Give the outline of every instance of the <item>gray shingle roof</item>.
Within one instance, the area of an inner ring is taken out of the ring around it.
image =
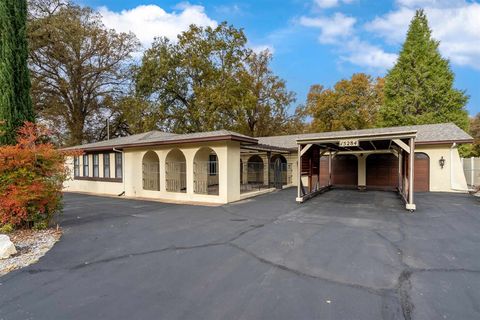
[[[164,143],[181,143],[182,141],[193,140],[210,139],[225,136],[232,136],[255,143],[257,140],[259,145],[269,146],[284,149],[295,149],[297,145],[296,139],[315,138],[333,138],[345,136],[352,136],[370,134],[381,134],[408,131],[417,131],[416,143],[440,142],[453,142],[473,140],[473,138],[453,123],[418,125],[357,130],[343,131],[277,136],[254,138],[231,131],[225,130],[184,134],[176,134],[157,131],[151,131],[144,133],[93,143],[86,144],[72,147],[65,149],[96,149],[117,147],[147,144]]]
[[[441,141],[450,142],[472,140],[473,138],[453,123],[443,123],[439,124],[415,125],[383,128],[379,128],[344,131],[337,131],[318,133],[302,134],[278,136],[262,137],[256,138],[260,144],[264,144],[292,149],[297,147],[296,139],[315,138],[332,138],[346,136],[350,136],[370,134],[381,134],[408,131],[417,131],[416,143],[420,143],[437,142]]]
[[[168,133],[154,130],[144,133],[97,142],[74,146],[64,149],[96,149],[118,147],[147,144],[163,143],[167,143],[171,142],[173,144],[189,140],[195,140],[208,139],[226,136],[231,136],[246,140],[251,140],[252,143],[256,143],[256,139],[232,131],[224,130],[183,134]]]

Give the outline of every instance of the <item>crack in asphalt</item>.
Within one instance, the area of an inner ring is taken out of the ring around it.
[[[66,270],[76,270],[84,268],[89,266],[116,261],[128,258],[172,251],[191,250],[201,248],[205,248],[218,246],[227,245],[231,242],[236,240],[249,232],[265,226],[262,224],[255,224],[257,225],[252,225],[248,228],[239,232],[239,233],[225,241],[212,242],[203,244],[188,246],[170,246],[159,249],[157,249],[139,252],[129,253],[121,255],[98,260],[90,261],[85,262],[68,268],[50,269],[24,269],[19,272],[25,272],[31,274],[35,274],[43,272],[52,272]]]
[[[351,283],[341,282],[303,272],[286,266],[278,263],[276,263],[261,257],[248,250],[233,243],[229,243],[228,245],[239,250],[248,255],[254,258],[262,263],[278,269],[286,271],[301,277],[320,280],[328,283],[345,286],[366,291],[370,293],[375,294],[381,296],[383,295],[384,289],[378,289],[360,285]]]
[[[401,307],[403,316],[405,320],[412,320],[412,314],[414,307],[414,305],[412,301],[409,293],[411,289],[411,284],[410,279],[412,272],[408,270],[403,270],[398,278],[397,293],[399,297]]]
[[[401,216],[397,216],[396,228],[391,228],[399,232],[401,237],[400,240],[394,241],[390,239],[379,230],[374,228],[365,228],[369,231],[373,232],[381,239],[397,252],[401,271],[394,288],[374,288],[354,283],[338,281],[301,271],[283,264],[272,261],[262,257],[247,249],[235,243],[235,241],[248,233],[279,221],[284,222],[290,222],[317,225],[326,225],[323,223],[305,222],[290,220],[284,218],[292,214],[291,208],[275,217],[271,219],[247,216],[231,211],[229,207],[221,206],[221,210],[234,217],[239,217],[258,222],[258,224],[253,224],[230,237],[225,239],[202,244],[187,246],[170,246],[158,249],[125,254],[78,264],[71,267],[55,269],[26,269],[19,271],[34,274],[44,272],[51,272],[67,270],[78,270],[91,266],[134,257],[173,251],[190,250],[221,246],[227,246],[240,251],[261,263],[276,269],[282,270],[299,277],[316,280],[335,285],[347,287],[370,293],[380,297],[385,300],[381,305],[384,306],[390,301],[395,300],[395,305],[400,307],[401,312],[405,320],[411,320],[413,311],[415,306],[410,295],[412,288],[411,278],[414,273],[441,272],[462,272],[480,274],[480,270],[476,270],[463,268],[415,268],[408,265],[404,260],[405,256],[401,244],[406,239],[406,235],[403,229],[405,223]],[[80,222],[90,222],[87,218]],[[123,216],[116,216],[113,218],[119,218]]]

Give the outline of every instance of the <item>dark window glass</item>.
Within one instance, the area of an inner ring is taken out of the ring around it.
[[[209,175],[212,176],[216,176],[217,174],[217,157],[214,153],[213,155],[209,155]]]
[[[74,177],[79,177],[80,175],[80,173],[79,158],[80,157],[76,156],[74,158]]]
[[[108,153],[104,153],[103,156],[103,177],[106,178],[110,178],[110,154]]]
[[[118,178],[122,178],[122,154],[120,153],[115,153],[115,177]]]
[[[99,154],[93,154],[93,177],[99,177]]]
[[[88,177],[89,175],[89,159],[88,155],[83,155],[83,175],[84,177]]]

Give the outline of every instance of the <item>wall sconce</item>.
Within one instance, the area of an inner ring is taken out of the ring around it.
[[[439,161],[439,162],[441,169],[443,169],[445,164],[445,160],[446,161],[442,155]]]

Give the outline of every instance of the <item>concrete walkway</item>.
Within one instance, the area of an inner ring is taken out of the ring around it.
[[[363,319],[480,319],[480,200],[467,195],[426,193],[417,195],[416,201],[418,209],[414,215],[406,211],[395,193],[333,190],[300,205],[295,203],[295,189],[288,189],[221,207],[204,207],[69,194],[65,194],[65,210],[61,219],[64,235],[51,251],[36,264],[0,278],[0,319]]]

